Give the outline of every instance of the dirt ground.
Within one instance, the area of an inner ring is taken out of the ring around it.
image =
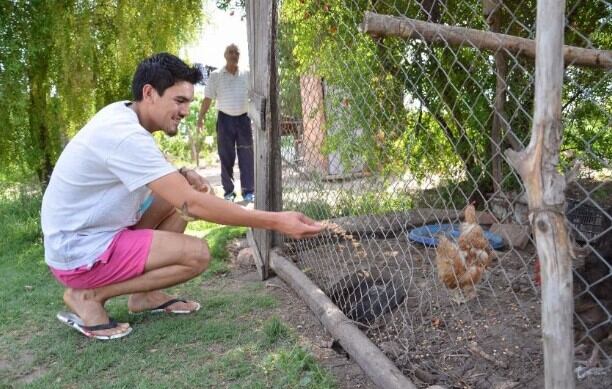
[[[360,368],[332,338],[303,301],[279,277],[273,277],[265,281],[266,289],[280,301],[280,305],[274,313],[289,325],[299,334],[302,346],[310,350],[320,364],[334,375],[339,388],[351,389],[355,388],[372,389],[376,387]],[[248,247],[246,240],[237,240],[228,245],[229,256],[233,264],[231,272],[217,281],[226,289],[239,289],[250,283],[261,283],[258,273],[254,264],[236,264],[237,253],[242,249]],[[210,182],[217,196],[222,197],[223,191],[219,174],[220,168],[217,163],[213,165],[199,168],[198,172]],[[240,172],[236,165],[234,171],[236,192],[240,194]]]
[[[394,276],[394,288],[404,290],[406,296],[399,306],[379,317],[373,325],[365,326],[364,331],[420,389],[431,385],[441,385],[448,388],[539,388],[544,387],[539,288],[534,282],[533,265],[536,254],[532,245],[525,250],[497,251],[495,259],[484,280],[479,284],[477,297],[465,303],[459,304],[451,299],[451,293],[441,285],[435,272],[435,249],[408,243],[404,235],[389,239],[367,239],[359,241],[359,246],[338,240],[333,249],[330,242],[296,252],[292,256],[297,265],[318,285],[327,291],[355,269],[365,269],[372,273],[385,269]],[[612,388],[612,369],[607,368],[576,382],[576,388]],[[587,360],[592,348],[588,343],[585,349],[576,353],[576,359]],[[605,348],[607,355],[611,355],[612,350]]]
[[[444,388],[506,389],[515,388],[535,389],[544,387],[544,370],[542,348],[540,291],[534,279],[535,250],[531,244],[524,250],[516,249],[497,251],[493,263],[482,282],[477,287],[477,298],[462,304],[453,301],[448,290],[439,283],[435,269],[435,250],[407,242],[404,231],[396,231],[397,221],[384,221],[382,228],[394,231],[384,236],[364,235],[355,243],[326,237],[295,247],[286,253],[306,275],[327,293],[341,280],[358,270],[381,271],[395,275],[394,284],[406,293],[401,303],[362,329],[420,389],[439,384]],[[299,333],[303,345],[312,351],[321,364],[332,372],[341,388],[372,388],[376,387],[350,358],[333,344],[333,340],[302,300],[279,277],[265,281],[267,289],[282,302],[275,313]],[[593,374],[576,381],[576,388],[612,388],[612,365],[603,357],[606,369],[595,370]],[[261,282],[254,266],[236,265],[226,278],[229,287],[239,288],[246,282]],[[576,360],[587,360],[593,345],[580,341],[586,346],[576,351]],[[230,245],[231,256],[235,259],[238,250],[247,246],[242,242]],[[607,355],[612,355],[612,346],[603,348]],[[429,215],[424,218],[437,219],[440,215]]]
[[[295,292],[278,277],[272,277],[265,281],[261,281],[254,264],[236,264],[236,257],[239,251],[248,245],[246,240],[238,240],[231,243],[228,247],[233,270],[224,277],[212,282],[219,282],[225,290],[237,290],[251,283],[264,283],[268,292],[277,298],[280,304],[272,313],[280,318],[292,328],[299,336],[301,345],[312,353],[322,367],[327,369],[335,378],[339,388],[348,389],[359,388],[372,389],[377,387],[369,379],[361,369],[348,355],[341,347],[334,343],[332,338],[305,303],[299,298]],[[268,310],[265,315],[270,315]]]

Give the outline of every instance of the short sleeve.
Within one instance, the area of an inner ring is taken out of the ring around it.
[[[217,95],[218,73],[214,72],[210,75],[207,85],[205,87],[205,98],[216,99]]]
[[[166,160],[156,144],[153,137],[144,131],[141,133],[133,133],[126,137],[107,158],[106,162],[110,171],[118,177],[130,192],[142,187],[159,178],[176,171],[176,168]]]

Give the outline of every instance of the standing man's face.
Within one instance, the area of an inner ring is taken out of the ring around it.
[[[227,64],[236,65],[238,64],[240,53],[239,49],[235,46],[230,46],[226,49],[225,54],[225,58],[227,62]]]

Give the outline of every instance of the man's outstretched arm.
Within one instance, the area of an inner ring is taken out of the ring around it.
[[[147,184],[153,192],[190,216],[219,224],[274,230],[297,239],[315,236],[323,230],[322,226],[299,212],[271,212],[256,210],[250,210],[212,195],[199,192],[190,186],[186,179],[176,171]]]

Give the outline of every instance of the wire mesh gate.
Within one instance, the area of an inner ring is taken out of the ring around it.
[[[529,143],[534,101],[535,1],[320,1],[282,0],[278,7],[278,100],[283,209],[297,209],[330,226],[324,235],[309,241],[285,241],[285,253],[419,386],[440,384],[452,387],[542,387],[541,305],[538,260],[530,226],[525,187],[505,155],[504,149],[520,150]],[[564,170],[578,160],[577,177],[566,188],[568,226],[575,241],[574,273],[576,365],[577,387],[611,387],[612,379],[611,317],[612,177],[611,163],[612,54],[612,12],[611,2],[568,1],[565,14],[564,85],[562,100],[564,133],[559,163]],[[470,203],[477,209],[475,225],[482,226],[488,243],[484,248],[470,232]]]

